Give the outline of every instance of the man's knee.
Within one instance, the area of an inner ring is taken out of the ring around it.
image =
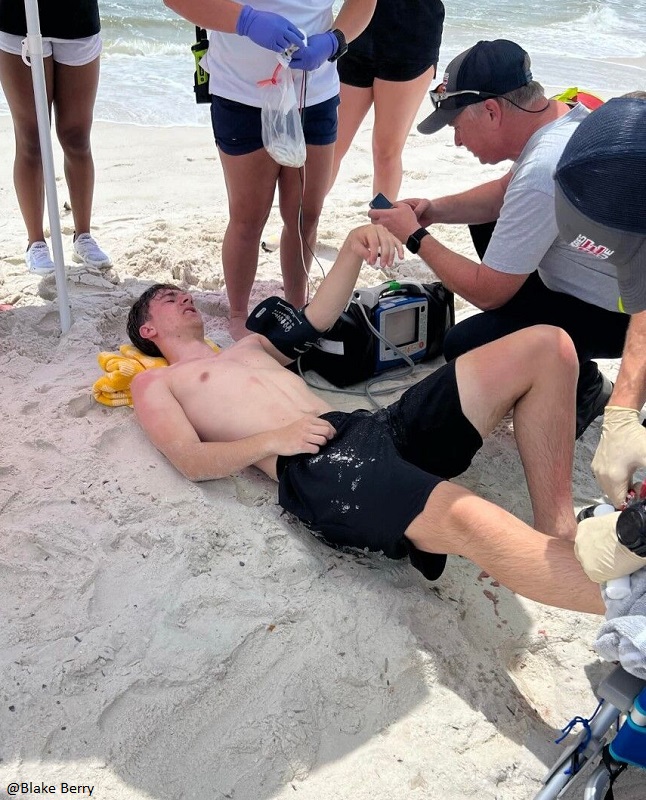
[[[535,325],[522,332],[529,347],[535,354],[537,361],[546,360],[555,364],[557,368],[567,368],[573,371],[578,371],[579,359],[572,339],[565,330],[551,325]]]

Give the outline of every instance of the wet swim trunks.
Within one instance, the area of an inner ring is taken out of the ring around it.
[[[279,500],[281,506],[296,516],[330,545],[380,551],[390,558],[399,559],[409,555],[412,564],[431,580],[436,579],[444,570],[446,555],[419,552],[405,536],[405,531],[423,509],[432,491],[439,483],[464,471],[482,444],[482,438],[461,411],[454,364],[449,363],[407,390],[397,402],[379,411],[331,412],[321,415],[337,429],[337,434],[317,455],[305,454],[278,458]]]

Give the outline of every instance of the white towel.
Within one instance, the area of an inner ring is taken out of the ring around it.
[[[601,657],[609,661],[619,661],[625,670],[646,681],[646,566],[630,576],[630,594],[623,599],[612,599],[608,597],[605,586],[602,586],[602,594],[606,607],[606,622],[601,626],[594,647]]]

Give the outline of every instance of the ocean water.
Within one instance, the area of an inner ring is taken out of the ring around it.
[[[522,45],[530,53],[534,77],[548,87],[577,86],[595,91],[619,93],[636,89],[646,89],[646,0],[546,0],[542,5],[513,0],[445,0],[446,16],[439,68],[440,74],[450,59],[480,39],[510,38]],[[161,126],[209,124],[208,106],[199,106],[194,102],[193,87],[194,60],[189,48],[194,41],[194,26],[176,15],[157,0],[100,0],[104,46],[95,116],[97,120]],[[0,91],[0,114],[9,114],[4,97]]]

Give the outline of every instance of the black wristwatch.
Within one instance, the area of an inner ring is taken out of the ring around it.
[[[643,500],[628,506],[622,511],[617,519],[616,528],[616,534],[619,542],[632,552],[641,557],[646,557],[646,511]]]
[[[417,230],[409,236],[405,244],[406,248],[413,254],[417,254],[420,248],[422,239],[430,233],[427,229],[422,227]]]
[[[337,29],[332,29],[330,32],[334,35],[338,42],[338,47],[336,51],[327,61],[334,62],[336,61],[346,53],[348,49],[348,45],[345,36],[341,30]]]

